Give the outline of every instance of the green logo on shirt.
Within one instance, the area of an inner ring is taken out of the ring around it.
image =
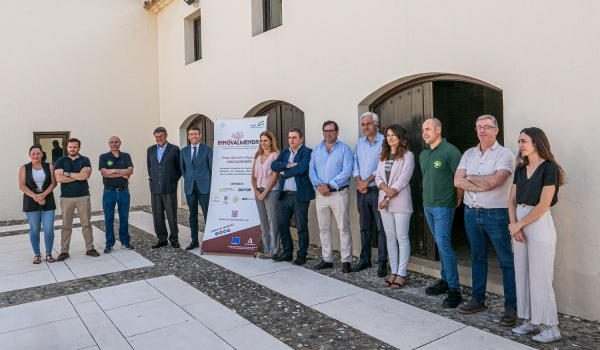
[[[440,168],[441,166],[441,162],[439,161],[435,161],[434,163],[434,167],[436,168]]]
[[[111,160],[107,161],[107,165],[110,166],[114,165],[113,164],[113,162],[114,161]]]

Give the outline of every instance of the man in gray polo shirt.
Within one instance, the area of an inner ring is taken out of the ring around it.
[[[512,152],[498,143],[496,139],[499,130],[496,118],[490,115],[484,115],[477,118],[476,129],[480,141],[479,145],[466,151],[459,164],[455,176],[455,187],[464,189],[465,213],[465,225],[467,236],[471,246],[472,272],[472,297],[468,304],[460,308],[459,313],[470,314],[486,310],[485,299],[487,280],[487,237],[491,241],[499,259],[502,271],[505,302],[505,312],[500,320],[500,324],[507,327],[512,326],[516,323],[517,307],[514,265],[511,237],[509,231],[508,201],[515,164],[515,158]]]

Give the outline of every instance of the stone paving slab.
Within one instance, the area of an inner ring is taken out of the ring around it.
[[[254,349],[258,347],[270,349],[290,349],[288,346],[235,313],[231,310],[174,276],[170,275],[149,280],[145,280],[18,305],[0,309],[0,348],[13,350],[28,349],[107,349],[111,350],[130,349]],[[174,301],[185,304],[192,312],[188,312]],[[192,294],[192,299],[184,296]]]
[[[22,230],[29,230],[29,224],[20,224],[18,225],[4,226],[0,227],[0,233]],[[96,215],[91,217],[90,221],[92,222],[104,220],[104,216],[102,215]],[[63,222],[61,219],[54,221],[54,226],[62,226]],[[78,224],[80,224],[80,219],[78,218],[74,218],[73,221],[73,225]],[[118,215],[115,216],[118,217]]]
[[[532,348],[519,343],[515,342],[509,340],[469,326],[467,326],[436,341],[419,348],[419,350],[438,350],[442,349],[447,350],[479,350],[483,349],[512,350],[519,350],[532,349]],[[559,343],[555,344],[549,344],[551,348],[555,348]]]
[[[43,258],[42,264],[33,264],[33,253],[28,235],[6,236],[0,238],[0,293],[56,283],[131,269],[150,266],[154,264],[134,251],[117,249],[110,254],[102,254],[105,241],[105,233],[96,227],[93,227],[94,245],[101,255],[95,258],[86,255],[86,249],[81,228],[73,228],[70,250],[70,258],[62,262],[47,263]],[[56,231],[55,236],[55,243],[53,247],[53,254],[55,258],[60,254],[60,231]],[[45,253],[45,240],[41,239],[40,246],[42,253]]]

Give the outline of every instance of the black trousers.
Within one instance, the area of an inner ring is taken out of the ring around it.
[[[360,263],[367,263],[371,261],[372,237],[373,219],[375,222],[378,246],[378,264],[381,265],[387,264],[387,249],[386,236],[382,222],[380,213],[378,209],[378,203],[379,189],[375,187],[369,187],[367,193],[361,193],[357,191],[357,208],[360,216],[359,223],[361,235],[361,244]]]
[[[159,241],[162,242],[170,241],[172,243],[178,242],[177,208],[177,195],[175,191],[174,193],[152,194],[151,201],[153,217],[154,229]],[[170,237],[168,234],[165,219],[165,212],[169,225]]]
[[[308,216],[308,212],[310,201],[299,201],[295,193],[289,194],[284,190],[278,203],[278,227],[280,234],[280,238],[283,249],[282,255],[287,256],[292,256],[294,247],[292,237],[290,231],[291,218],[295,214],[297,226],[298,242],[299,248],[297,252],[298,257],[306,258],[309,245]]]

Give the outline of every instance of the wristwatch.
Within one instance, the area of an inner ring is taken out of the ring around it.
[[[65,173],[66,178],[67,177],[70,177],[72,175],[70,174],[72,173],[69,172]]]
[[[330,184],[327,184],[327,187],[330,191],[334,189],[333,188]]]

